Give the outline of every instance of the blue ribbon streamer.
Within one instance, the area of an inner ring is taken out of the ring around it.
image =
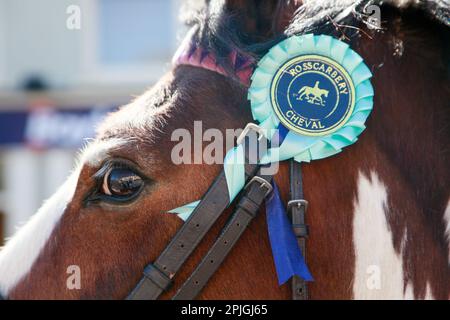
[[[292,225],[288,219],[285,209],[282,203],[277,185],[272,183],[274,189],[271,196],[266,199],[266,215],[269,237],[272,249],[273,256],[278,278],[279,285],[283,284],[293,276],[296,275],[307,281],[314,281],[306,264],[301,251],[298,245],[297,239],[293,231]]]
[[[271,146],[275,146],[278,147],[282,144],[286,137],[289,132],[289,128],[288,130],[284,125],[280,123],[278,126],[276,131],[274,135],[272,136],[271,141]]]

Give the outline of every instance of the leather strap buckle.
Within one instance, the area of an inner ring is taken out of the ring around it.
[[[262,128],[257,125],[253,123],[248,123],[239,136],[236,141],[237,141],[238,146],[239,145],[243,143],[244,139],[248,134],[251,131],[253,131],[259,134],[258,139],[259,142],[264,136],[264,132]]]
[[[293,199],[295,200],[290,200],[287,205],[287,209],[289,213],[295,205],[296,206],[299,208],[304,207],[305,212],[307,211],[308,205],[308,201],[303,199]]]
[[[255,176],[245,185],[244,189],[248,189],[248,188],[251,184],[255,182],[259,183],[261,188],[266,188],[267,190],[264,196],[265,197],[267,197],[273,190],[273,188],[270,182],[263,178],[259,176]]]
[[[309,226],[305,224],[293,224],[292,227],[294,231],[295,236],[298,238],[308,238],[309,234]]]
[[[154,265],[152,264],[148,264],[144,270],[144,274],[146,278],[147,278],[153,282],[164,291],[168,290],[172,284],[172,280],[168,277]]]

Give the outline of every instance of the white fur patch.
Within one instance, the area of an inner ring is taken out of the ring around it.
[[[113,139],[105,141],[95,141],[91,143],[82,151],[77,168],[68,178],[64,184],[42,206],[30,219],[6,244],[0,251],[0,293],[6,297],[9,291],[25,276],[29,273],[35,261],[47,242],[52,232],[64,213],[67,205],[72,200],[76,187],[81,169],[83,164],[88,164],[92,166],[99,165],[111,150],[126,142],[125,140],[119,139]]]
[[[55,226],[58,222],[63,214],[67,205],[72,198],[77,184],[79,173],[79,169],[73,173],[51,198],[46,201],[36,214],[34,214],[26,224],[18,230],[16,234],[12,237],[0,251],[0,291],[2,295],[7,296],[8,292],[29,272],[33,264],[46,243]]]
[[[405,291],[402,255],[396,252],[393,246],[393,237],[386,218],[387,208],[387,188],[380,180],[376,173],[372,171],[370,179],[360,172],[358,180],[357,198],[354,203],[353,238],[355,250],[355,273],[353,289],[355,299],[413,299],[413,288],[408,284]]]
[[[424,300],[434,300],[434,296],[433,298],[431,288],[429,282],[427,282],[426,288],[426,292]]]
[[[102,141],[97,141],[95,140],[85,146],[80,153],[78,164],[87,164],[92,166],[96,166],[100,165],[103,160],[107,157],[108,153],[117,148],[123,145],[129,141],[125,139],[115,138]]]
[[[449,254],[448,261],[450,266],[450,200],[449,200],[445,211],[444,214],[444,219],[446,226],[445,234],[449,248]]]

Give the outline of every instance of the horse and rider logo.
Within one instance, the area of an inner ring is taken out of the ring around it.
[[[301,88],[298,92],[297,94],[293,94],[295,95],[297,100],[306,100],[308,103],[323,106],[325,106],[325,102],[327,102],[323,99],[328,97],[329,90],[321,89],[319,86],[320,82],[316,80],[314,87],[306,86],[306,85]]]
[[[355,93],[351,76],[337,62],[324,56],[314,55],[296,56],[285,62],[273,76],[271,86],[271,104],[275,113],[280,121],[286,128],[302,135],[314,136],[329,134],[344,124],[352,112],[355,99]]]

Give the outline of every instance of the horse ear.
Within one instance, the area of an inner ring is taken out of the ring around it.
[[[270,39],[282,33],[289,23],[296,10],[301,4],[301,0],[212,0],[209,5],[210,11],[215,10],[219,17],[231,18],[236,25],[236,29],[242,31],[242,36],[246,38],[244,42],[253,43]]]

